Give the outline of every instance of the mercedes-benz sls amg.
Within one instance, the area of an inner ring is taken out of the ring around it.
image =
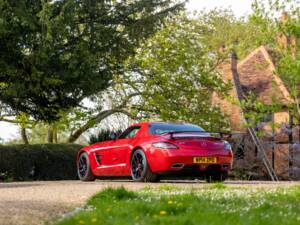
[[[78,177],[83,181],[92,181],[97,178],[106,177],[131,177],[134,181],[153,182],[159,181],[163,177],[174,177],[178,178],[183,176],[188,177],[203,178],[209,181],[223,181],[227,176],[232,167],[233,157],[231,147],[229,143],[195,125],[158,122],[142,122],[131,126],[125,130],[118,138],[115,134],[111,135],[111,140],[97,143],[85,147],[78,152],[77,163]]]

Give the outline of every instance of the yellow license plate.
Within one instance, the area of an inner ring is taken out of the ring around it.
[[[194,157],[193,159],[193,163],[202,164],[216,164],[217,162],[217,158],[215,157]]]

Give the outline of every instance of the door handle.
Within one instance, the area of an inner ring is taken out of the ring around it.
[[[111,160],[115,161],[119,159],[118,158],[114,158]]]

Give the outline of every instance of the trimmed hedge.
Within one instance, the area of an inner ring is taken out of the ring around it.
[[[18,181],[35,180],[68,180],[77,179],[76,164],[77,151],[83,146],[72,144],[38,144],[36,145],[18,145],[0,146],[0,175],[2,179]]]

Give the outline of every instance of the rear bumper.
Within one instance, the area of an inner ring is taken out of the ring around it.
[[[168,170],[157,173],[158,174],[164,177],[174,177],[178,178],[189,177],[205,177],[206,175],[219,173],[220,174],[226,174],[230,171],[228,169],[224,169],[223,170],[222,165],[208,165],[206,169],[204,170],[199,169],[199,165],[194,165],[196,164],[192,165],[188,165],[184,166],[181,170]]]
[[[213,169],[220,172],[227,172],[231,170],[233,157],[231,152],[223,150],[218,151],[200,150],[189,151],[179,150],[170,150],[152,149],[146,153],[147,155],[148,162],[153,173],[163,174],[165,173],[184,174],[188,173],[189,174],[202,173]],[[192,161],[194,157],[217,157],[217,164],[196,164]]]

